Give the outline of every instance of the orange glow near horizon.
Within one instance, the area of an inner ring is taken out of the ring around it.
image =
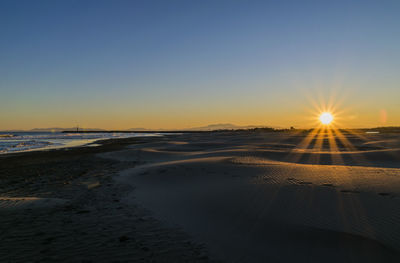
[[[293,162],[297,162],[301,160],[310,160],[314,163],[318,164],[321,162],[329,163],[333,165],[340,165],[344,164],[343,154],[357,151],[357,149],[348,138],[349,136],[354,137],[361,141],[367,141],[368,139],[363,134],[344,127],[340,120],[345,120],[350,113],[342,105],[336,104],[334,99],[330,100],[328,105],[320,98],[319,103],[313,101],[313,109],[310,109],[310,113],[309,123],[315,127],[307,132],[304,136],[303,140],[299,143],[296,146],[286,158],[287,161]],[[354,163],[366,163],[367,161],[362,155],[352,156]],[[325,154],[324,160],[319,159]],[[293,134],[296,135],[301,134],[301,130],[300,132]]]

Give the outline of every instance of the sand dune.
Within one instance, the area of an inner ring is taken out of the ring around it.
[[[357,143],[352,150],[334,153],[321,151],[307,152],[294,152],[291,144],[279,144],[265,141],[277,139],[262,137],[258,139],[226,135],[215,138],[205,136],[196,138],[184,137],[181,143],[166,143],[155,145],[147,145],[113,155],[116,159],[120,153],[125,158],[139,154],[144,164],[121,173],[120,182],[136,186],[135,192],[125,198],[124,202],[138,201],[154,212],[155,216],[182,228],[201,242],[206,243],[213,256],[229,262],[260,262],[271,261],[322,262],[370,262],[397,261],[400,248],[400,230],[397,226],[400,222],[400,188],[399,151],[395,149],[358,149]],[[340,155],[340,161],[330,157],[336,154]]]

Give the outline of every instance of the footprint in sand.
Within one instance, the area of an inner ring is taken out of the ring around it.
[[[297,184],[304,185],[311,185],[312,183],[313,182],[300,181],[296,183],[299,183]]]
[[[330,187],[334,187],[336,186],[330,183],[325,183],[323,184],[321,185],[323,186]]]
[[[343,193],[350,193],[359,194],[360,192],[356,190],[349,190],[345,189],[340,191]]]
[[[77,211],[76,214],[83,214],[90,213],[90,211],[88,210],[79,210],[81,211]]]
[[[128,237],[124,235],[120,237],[119,238],[120,243],[121,242],[125,242],[129,240],[129,237]]]

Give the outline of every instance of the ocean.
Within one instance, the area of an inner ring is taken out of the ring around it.
[[[100,133],[72,133],[50,132],[0,132],[0,154],[38,150],[80,146],[89,144],[99,140],[115,138],[143,137],[148,136],[161,136],[157,133]]]

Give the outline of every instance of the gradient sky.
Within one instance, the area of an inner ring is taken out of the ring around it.
[[[231,123],[239,125],[253,125],[310,127],[314,125],[316,106],[332,100],[342,127],[360,127],[400,125],[400,1],[166,1],[53,1],[1,1],[0,3],[0,129],[27,129],[37,127],[71,127],[78,124],[82,127],[120,129],[140,127],[173,129],[201,126],[214,123]]]

